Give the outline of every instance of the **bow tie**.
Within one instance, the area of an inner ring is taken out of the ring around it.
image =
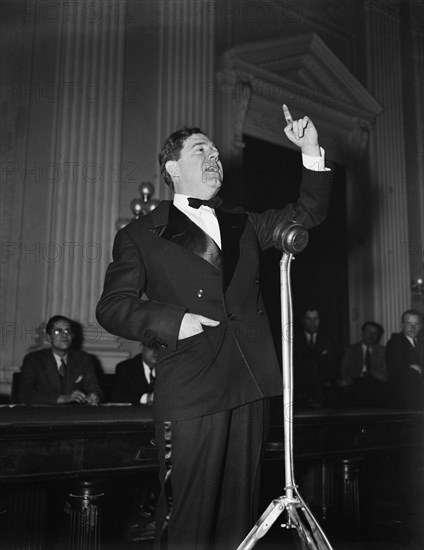
[[[188,199],[189,206],[196,209],[200,208],[201,205],[207,206],[213,209],[217,208],[222,204],[222,200],[218,197],[216,196],[208,200],[204,200],[196,198],[190,197]]]

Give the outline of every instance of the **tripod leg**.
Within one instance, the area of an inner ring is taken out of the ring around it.
[[[288,515],[292,522],[294,527],[295,527],[301,543],[302,550],[320,550],[320,546],[315,544],[315,541],[308,530],[305,527],[298,513],[297,509],[293,506],[289,506],[287,509]]]
[[[286,508],[285,497],[281,497],[272,501],[260,517],[246,537],[237,548],[237,550],[248,550],[254,547],[257,541],[264,536]]]
[[[318,549],[332,550],[331,545],[312,513],[298,493],[298,498],[301,506],[300,508],[302,511],[307,523],[308,523],[311,535],[316,544]]]

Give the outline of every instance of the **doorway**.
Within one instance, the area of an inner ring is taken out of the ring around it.
[[[291,270],[293,309],[296,330],[300,315],[304,308],[314,304],[320,311],[322,327],[334,340],[340,354],[349,341],[348,272],[348,249],[346,203],[346,178],[344,166],[336,165],[328,215],[325,221],[309,232],[309,243],[306,249],[293,260]],[[289,202],[295,201],[299,192],[302,166],[300,153],[250,136],[245,134],[242,171],[243,177],[242,206],[247,210],[260,212],[269,209],[282,207]],[[280,278],[279,263],[282,254],[274,248],[262,253],[261,264],[261,275],[262,291],[267,312],[269,316],[277,351],[280,352],[281,344]]]

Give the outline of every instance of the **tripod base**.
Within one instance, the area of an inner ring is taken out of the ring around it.
[[[285,495],[273,500],[269,505],[246,537],[238,547],[237,550],[248,550],[254,547],[257,541],[264,536],[283,512],[286,512],[287,520],[280,527],[296,529],[301,543],[302,550],[332,550],[331,545],[314,517],[301,497],[296,492],[296,496],[290,497]]]

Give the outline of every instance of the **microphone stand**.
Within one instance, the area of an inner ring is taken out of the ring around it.
[[[271,502],[246,537],[236,550],[248,550],[254,547],[257,541],[265,535],[281,514],[285,513],[285,522],[281,526],[288,529],[292,528],[296,530],[300,540],[302,550],[332,550],[331,545],[313,515],[300,495],[294,480],[293,459],[293,381],[292,352],[293,330],[290,278],[290,268],[293,255],[303,251],[306,247],[309,239],[307,230],[295,222],[291,221],[276,228],[274,232],[274,238],[277,248],[283,252],[280,264],[281,312],[282,343],[283,387],[283,411],[285,478],[284,494]]]

